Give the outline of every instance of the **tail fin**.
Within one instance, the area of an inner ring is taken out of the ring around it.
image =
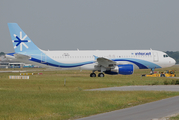
[[[35,51],[33,50],[39,50],[39,49],[31,40],[23,30],[19,27],[17,23],[8,23],[8,25],[11,37],[13,43],[14,49],[16,53],[23,52],[31,50]]]

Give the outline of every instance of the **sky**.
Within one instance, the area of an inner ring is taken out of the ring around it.
[[[165,51],[179,51],[179,0],[0,0],[0,52],[14,52],[14,51],[7,23],[17,23],[28,36],[40,49],[47,50],[77,50],[75,49],[84,50],[136,50],[151,49]]]

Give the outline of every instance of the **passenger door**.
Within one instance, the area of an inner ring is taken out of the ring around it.
[[[157,52],[153,52],[153,62],[158,62],[159,61],[158,54]]]

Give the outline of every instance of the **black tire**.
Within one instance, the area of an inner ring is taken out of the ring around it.
[[[144,74],[142,75],[141,76],[141,77],[145,77],[147,75]]]
[[[96,77],[96,74],[95,73],[91,73],[90,76],[91,77]]]
[[[99,77],[104,77],[104,74],[103,73],[99,73],[98,76]]]

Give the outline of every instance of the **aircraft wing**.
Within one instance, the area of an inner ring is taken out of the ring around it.
[[[116,62],[106,58],[100,57],[101,58],[97,58],[97,60],[98,64],[106,68],[114,68],[116,66]]]

